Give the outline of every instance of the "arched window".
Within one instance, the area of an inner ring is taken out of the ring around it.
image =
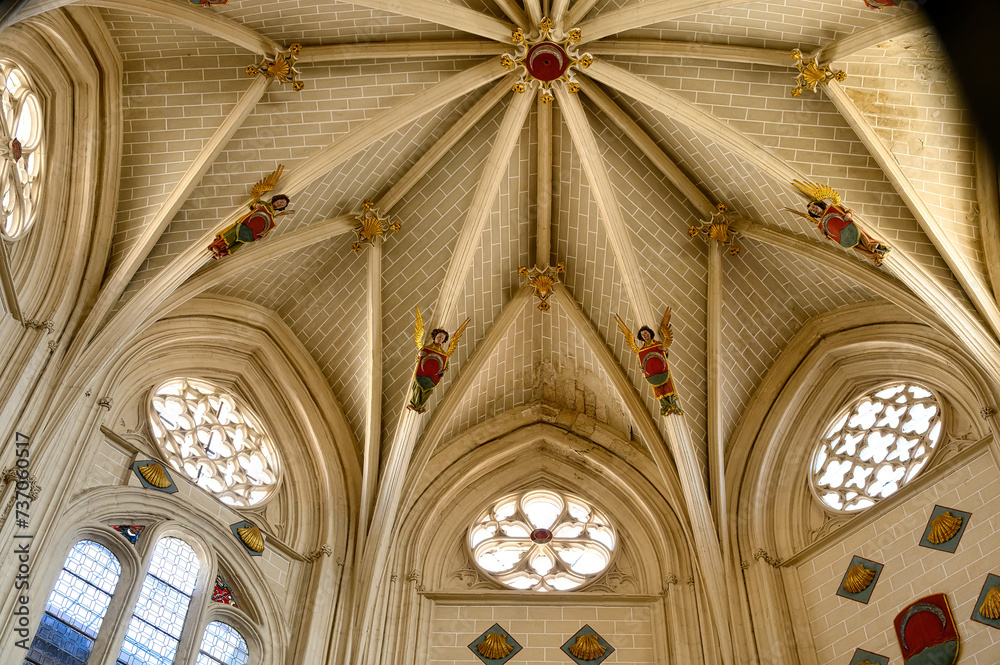
[[[208,624],[199,651],[198,659],[195,665],[246,665],[249,657],[246,642],[237,630],[227,624],[218,621]]]
[[[915,477],[925,467],[938,443],[942,428],[942,419],[939,401],[931,391],[919,384],[897,383],[878,388],[859,397],[841,411],[829,426],[813,455],[811,470],[811,486],[818,499],[829,509],[840,511],[857,511],[871,506],[889,496]]]
[[[0,234],[8,240],[17,240],[26,233],[35,220],[40,196],[44,149],[44,122],[40,101],[26,73],[11,61],[0,59],[0,156]]]
[[[47,603],[44,614],[24,662],[39,665],[84,665],[90,657],[92,649],[118,582],[121,570],[118,559],[106,548],[95,542],[84,539],[75,545],[68,556]]]
[[[245,507],[259,503],[269,497],[276,489],[280,480],[280,465],[275,447],[255,414],[239,399],[207,381],[187,379],[171,379],[153,390],[149,406],[150,425],[155,439],[165,458],[176,470],[182,471],[198,485],[211,492],[228,505]]]
[[[175,665],[177,652],[196,588],[209,583],[209,576],[199,574],[202,564],[192,546],[178,537],[164,536],[156,542],[132,612],[124,640],[111,645],[106,634],[102,653],[92,654],[103,620],[115,594],[133,595],[135,586],[116,589],[121,572],[119,561],[106,547],[90,540],[82,540],[73,547],[59,576],[25,661],[33,665],[86,665],[88,661],[105,662],[117,652],[117,665]],[[247,665],[250,657],[247,642],[237,629],[221,621],[211,621],[201,637],[196,665]],[[216,604],[208,587],[201,595],[210,606],[202,609],[212,618]],[[115,632],[114,621],[110,621],[102,630]],[[236,605],[231,599],[226,604],[235,609]]]
[[[483,514],[469,530],[468,535],[473,559],[487,574],[506,586],[516,589],[543,591],[562,591],[576,588],[594,579],[609,566],[616,543],[616,535],[609,519],[581,499],[550,491],[536,490],[502,499]]]
[[[172,665],[200,568],[198,557],[190,545],[177,538],[166,537],[157,542],[118,660],[123,665]]]

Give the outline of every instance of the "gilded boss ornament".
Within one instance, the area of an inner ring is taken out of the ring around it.
[[[946,511],[931,521],[931,529],[930,534],[926,537],[928,541],[934,544],[941,544],[950,540],[958,533],[961,528],[963,522],[962,517],[952,516],[951,513]]]
[[[857,594],[867,589],[874,579],[876,574],[874,570],[866,569],[864,565],[859,563],[852,567],[849,571],[843,586],[847,592]]]
[[[605,654],[606,648],[600,644],[597,635],[577,635],[576,643],[568,647],[569,650],[573,656],[585,661],[596,660]]]
[[[506,636],[501,633],[491,633],[486,636],[484,641],[475,646],[477,650],[483,657],[490,659],[502,659],[509,655],[513,649],[513,646],[506,643]]]

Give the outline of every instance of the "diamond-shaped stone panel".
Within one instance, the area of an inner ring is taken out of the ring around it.
[[[499,624],[495,624],[467,646],[478,659],[488,665],[502,665],[512,659],[522,648],[520,644],[503,628]]]
[[[606,660],[616,649],[587,624],[565,642],[561,649],[571,660],[579,665],[598,665]]]

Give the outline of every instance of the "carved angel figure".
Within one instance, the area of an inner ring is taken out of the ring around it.
[[[284,168],[280,164],[276,170],[256,183],[251,191],[252,201],[249,206],[250,211],[238,220],[221,231],[208,248],[216,260],[232,254],[245,244],[257,241],[269,233],[275,226],[274,217],[293,212],[286,209],[290,201],[286,194],[273,195],[268,203],[260,198],[265,193],[273,190]]]
[[[671,309],[667,308],[659,326],[662,341],[657,341],[654,336],[654,331],[647,326],[642,326],[638,331],[638,335],[634,338],[628,327],[619,316],[615,315],[618,326],[626,338],[630,348],[637,356],[645,379],[653,388],[653,392],[660,404],[660,415],[682,414],[670,374],[668,363],[668,350],[673,340],[670,323]],[[636,345],[637,340],[641,345]]]
[[[878,242],[859,227],[853,220],[853,212],[843,204],[840,195],[830,187],[809,182],[792,181],[795,186],[812,199],[807,207],[808,214],[788,208],[785,209],[814,222],[826,237],[846,248],[851,248],[873,261],[875,266],[880,266],[885,255],[889,252],[890,248]]]
[[[424,326],[419,306],[416,311],[415,341],[418,349],[416,370],[411,389],[411,397],[407,408],[418,413],[425,413],[428,399],[444,375],[450,357],[457,347],[459,340],[470,322],[468,317],[455,332],[448,349],[443,349],[449,338],[448,332],[440,328],[430,331],[430,344],[424,345]]]

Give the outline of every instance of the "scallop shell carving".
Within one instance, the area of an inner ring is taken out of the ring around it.
[[[164,489],[171,486],[171,482],[162,466],[158,462],[145,465],[141,465],[137,467],[140,474],[150,485],[159,489]]]
[[[504,658],[510,654],[513,649],[513,645],[506,644],[506,636],[502,633],[491,633],[485,636],[485,640],[476,646],[478,652],[484,657],[490,659],[499,659]]]
[[[874,570],[866,569],[864,565],[859,563],[852,567],[848,572],[843,586],[844,590],[850,593],[859,593],[865,590],[872,582],[876,574]]]
[[[576,643],[568,647],[571,654],[581,660],[595,660],[604,655],[606,648],[599,643],[597,635],[578,635]]]
[[[963,518],[950,515],[947,511],[932,520],[930,533],[926,539],[933,544],[942,544],[952,539],[959,531],[963,522]]]
[[[1000,619],[1000,586],[990,589],[979,611],[982,616],[991,619]]]
[[[256,526],[250,525],[236,529],[240,539],[252,552],[261,553],[264,549],[264,542],[263,537],[259,529]]]

